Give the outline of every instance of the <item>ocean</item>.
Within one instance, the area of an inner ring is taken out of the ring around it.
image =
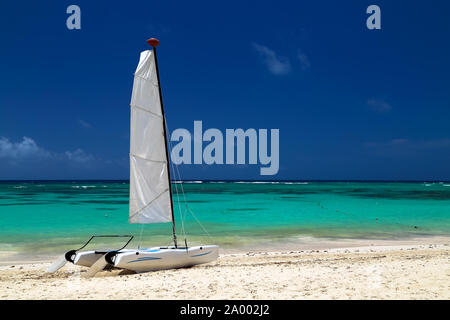
[[[265,246],[287,242],[318,241],[325,239],[405,239],[425,236],[450,236],[450,182],[444,182],[212,182],[192,181],[173,184],[175,216],[179,243],[184,245],[185,234],[188,245],[201,244],[217,244],[225,248]],[[127,181],[4,181],[0,183],[0,236],[1,252],[29,255],[52,255],[79,247],[92,235],[119,234],[135,235],[130,247],[148,247],[172,244],[172,227],[170,223],[146,225],[128,224],[128,203],[129,185]],[[93,246],[116,248],[123,239],[113,238],[94,241]]]

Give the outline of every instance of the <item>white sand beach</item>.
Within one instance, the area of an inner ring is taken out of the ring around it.
[[[169,270],[138,274],[128,274],[119,270],[101,272],[94,278],[86,279],[81,276],[87,270],[70,264],[54,274],[43,273],[51,262],[5,265],[0,267],[0,299],[7,299],[450,299],[450,242],[433,243],[409,245],[378,245],[361,247],[269,252],[259,251],[223,254],[216,262],[185,269]]]

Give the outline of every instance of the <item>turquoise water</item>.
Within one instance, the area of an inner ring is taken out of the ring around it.
[[[450,235],[450,183],[445,182],[437,183],[325,182],[281,182],[275,183],[199,182],[183,184],[186,199],[190,208],[212,239],[206,234],[193,216],[187,211],[181,193],[174,193],[175,214],[180,242],[184,242],[180,214],[185,215],[184,224],[189,244],[213,242],[228,248],[238,247],[243,244],[263,244],[305,237],[327,238],[392,239],[434,235]],[[0,182],[0,241],[3,251],[50,253],[76,247],[93,234],[135,234],[134,246],[166,245],[171,243],[171,224],[138,225],[128,223],[128,182],[118,181],[72,182]],[[118,245],[117,239],[112,239],[108,246]],[[174,184],[173,189],[180,188],[180,184]]]

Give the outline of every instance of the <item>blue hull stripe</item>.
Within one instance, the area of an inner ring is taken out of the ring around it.
[[[154,257],[142,257],[144,258],[140,258],[136,260],[129,261],[128,263],[137,262],[143,261],[156,260],[160,259],[162,258]]]
[[[210,252],[195,255],[194,255],[190,257],[194,257],[206,255],[212,252],[213,251],[208,251]]]

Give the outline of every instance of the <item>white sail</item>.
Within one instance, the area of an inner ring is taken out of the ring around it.
[[[131,103],[130,144],[130,190],[129,223],[160,223],[172,221],[171,206],[171,201],[167,168],[167,159],[165,150],[164,121],[162,114],[154,53],[150,49],[141,53],[139,64],[135,72]]]

